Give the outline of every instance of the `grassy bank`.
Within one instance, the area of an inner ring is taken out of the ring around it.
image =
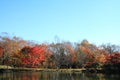
[[[12,69],[12,67],[11,66],[1,65],[0,64],[0,69]]]
[[[95,72],[100,71],[102,70],[90,69],[81,69],[83,68],[75,69],[70,69],[72,68],[68,69],[53,69],[39,68],[30,68],[16,67],[12,67],[4,65],[0,65],[0,71],[8,71],[6,70],[13,71],[41,71],[45,72],[43,71],[48,72],[88,72],[86,71],[91,72]]]
[[[39,68],[28,68],[18,67],[14,67],[16,68],[12,67],[3,65],[0,65],[0,70],[1,72],[6,71],[34,71],[47,72],[86,72],[99,73],[103,73],[106,71],[102,69],[97,69],[93,68],[85,69],[81,68],[77,69],[70,69],[72,68],[68,69],[53,69]]]
[[[16,68],[4,65],[0,65],[0,71],[5,71],[3,70],[7,71],[5,70],[14,71],[40,71],[53,72],[82,72],[84,70],[86,69],[53,69],[39,68],[24,68],[20,67],[22,68],[18,67],[20,68],[16,67]]]
[[[82,69],[50,69],[38,68],[14,68],[11,70],[16,71],[37,71],[50,72],[82,72]]]

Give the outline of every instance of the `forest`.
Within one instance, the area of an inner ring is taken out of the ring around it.
[[[15,36],[10,36],[9,34],[5,35],[5,33],[0,35],[0,65],[5,65],[14,67],[39,68],[48,68],[52,69],[69,68],[97,68],[112,69],[116,69],[118,70],[120,66],[120,46],[108,43],[106,44],[102,44],[98,46],[89,42],[88,40],[81,40],[83,41],[74,43],[66,41],[49,43],[40,43],[40,44],[34,41],[25,40],[19,37]]]

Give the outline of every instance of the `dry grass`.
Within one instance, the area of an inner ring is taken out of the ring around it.
[[[0,69],[12,69],[12,67],[11,66],[1,65],[0,64]]]
[[[0,69],[6,69],[7,71],[7,69],[15,71],[39,71],[52,72],[82,72],[83,69],[52,69],[38,68],[21,68],[23,67],[19,68],[15,68],[8,66],[4,65],[0,65]]]

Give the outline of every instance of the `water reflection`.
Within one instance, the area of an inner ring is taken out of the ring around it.
[[[67,73],[53,72],[3,72],[1,73],[0,74],[0,80],[120,80],[120,75],[115,74],[117,75],[109,75],[99,74],[85,73]]]

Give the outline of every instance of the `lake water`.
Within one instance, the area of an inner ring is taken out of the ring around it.
[[[0,72],[0,80],[120,80],[120,75],[119,74],[111,75],[100,74],[90,73],[69,73],[55,72]]]

